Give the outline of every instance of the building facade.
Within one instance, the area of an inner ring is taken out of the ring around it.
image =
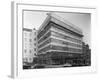
[[[37,40],[36,42],[37,36],[37,32],[34,28],[33,30],[31,29],[23,28],[23,63],[32,63],[33,62],[33,58],[34,58],[37,52],[36,48],[37,50]]]
[[[50,53],[48,54],[54,53],[52,54],[58,53],[63,54],[63,53],[71,56],[73,55],[82,54],[82,39],[83,35],[81,29],[80,29],[71,23],[56,15],[51,13],[47,14],[48,16],[40,28],[38,32],[37,38],[38,44],[38,55],[45,54]]]

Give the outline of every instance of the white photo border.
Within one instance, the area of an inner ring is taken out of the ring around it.
[[[12,28],[12,35],[13,33],[12,38],[13,38],[12,41],[13,45],[12,46],[12,72],[11,70],[12,74],[11,73],[12,77],[17,78],[23,77],[21,78],[26,77],[32,77],[49,76],[60,75],[65,74],[63,75],[74,73],[83,73],[96,72],[96,50],[95,52],[96,48],[95,40],[94,37],[95,39],[95,34],[92,32],[96,31],[95,26],[97,26],[96,23],[96,8],[79,7],[63,6],[47,5],[37,5],[31,4],[19,3],[13,2],[12,5],[13,9],[12,10],[13,17],[12,21],[13,19]],[[22,37],[23,18],[22,20],[23,16],[23,10],[31,10],[35,11],[33,10],[49,11],[53,11],[57,12],[55,11],[62,12],[71,12],[86,13],[90,13],[91,15],[91,36],[92,34],[91,41],[92,45],[91,50],[91,66],[79,67],[72,67],[62,68],[46,69],[35,69],[23,70],[22,63],[22,51],[23,53],[22,44],[22,39],[23,35]]]

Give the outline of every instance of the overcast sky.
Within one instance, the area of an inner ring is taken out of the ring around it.
[[[83,38],[84,42],[88,44],[89,44],[90,48],[91,46],[90,42],[91,34],[90,36],[91,26],[91,15],[88,13],[59,13],[61,12],[57,13],[59,12],[54,13],[61,17],[75,25],[81,29],[82,29],[84,37]],[[31,29],[35,28],[38,29],[44,21],[46,18],[48,16],[45,14],[49,12],[44,12],[40,11],[42,12],[38,11],[24,11],[24,27],[27,28]]]

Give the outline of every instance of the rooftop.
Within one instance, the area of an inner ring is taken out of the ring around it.
[[[78,27],[70,22],[59,16],[53,13],[47,13],[48,16],[47,17],[40,27],[39,30],[40,31],[44,28],[49,21],[52,21],[70,30],[74,32],[82,35],[82,30]]]

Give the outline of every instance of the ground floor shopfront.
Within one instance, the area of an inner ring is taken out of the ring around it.
[[[89,66],[90,64],[90,56],[84,55],[82,54],[72,53],[58,52],[47,52],[46,54],[42,54],[38,55],[38,56],[35,62],[37,63],[35,64],[40,64],[53,65],[57,65],[70,64],[72,66]]]

